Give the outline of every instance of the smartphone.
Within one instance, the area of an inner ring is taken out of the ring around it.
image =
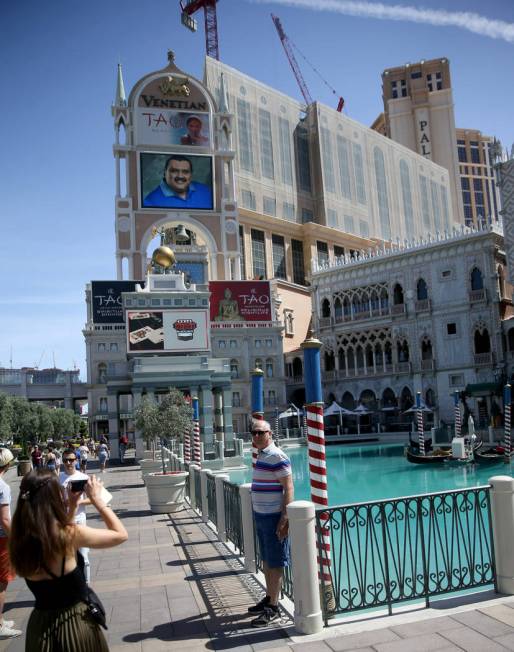
[[[78,480],[73,480],[69,482],[70,490],[75,493],[82,493],[88,481],[87,479],[82,479]]]

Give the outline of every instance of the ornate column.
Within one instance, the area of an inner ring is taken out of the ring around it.
[[[201,385],[199,389],[200,409],[200,435],[202,443],[210,450],[212,448],[214,440],[214,436],[212,424],[213,420],[212,393],[211,385]]]
[[[223,398],[222,405],[223,415],[224,433],[224,437],[225,443],[229,442],[233,442],[234,438],[233,426],[232,403],[232,390],[231,386],[222,386],[222,393]]]
[[[224,437],[224,430],[223,407],[223,398],[220,387],[213,390],[214,409],[215,437],[216,441],[223,441]]]

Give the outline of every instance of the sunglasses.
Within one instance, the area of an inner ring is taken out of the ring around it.
[[[66,463],[71,463],[75,461],[76,461],[77,458],[73,457],[75,458],[67,458],[63,460],[65,464]]]
[[[261,435],[265,434],[271,431],[265,430],[254,430],[251,432],[252,436],[255,435]]]

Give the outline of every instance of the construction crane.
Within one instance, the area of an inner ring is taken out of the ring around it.
[[[218,0],[180,0],[180,6],[182,11],[181,18],[182,24],[193,32],[197,32],[197,21],[193,18],[193,14],[203,8],[204,12],[205,35],[206,43],[206,54],[214,59],[219,60],[218,30],[217,25],[216,4]]]
[[[298,84],[303,97],[307,105],[311,104],[313,101],[293,51],[293,46],[305,61],[321,79],[325,85],[329,88],[334,95],[338,95],[335,89],[326,81],[318,70],[313,66],[292,41],[290,41],[283,28],[280,20],[276,15],[271,14],[272,19],[283,47]],[[344,99],[340,95],[336,111],[341,112],[344,106]]]

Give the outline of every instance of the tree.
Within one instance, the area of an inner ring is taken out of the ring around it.
[[[28,442],[36,437],[38,421],[36,406],[31,404],[25,399],[18,397],[12,397],[11,400],[13,411],[12,432],[14,440],[22,446],[22,456],[28,456]]]
[[[37,422],[35,434],[39,440],[47,441],[48,439],[53,437],[54,432],[54,428],[49,408],[44,405],[36,405],[35,411]]]
[[[89,432],[87,424],[82,418],[80,421],[79,432],[79,434],[81,438],[85,438],[89,436]]]
[[[74,414],[73,411],[61,408],[51,410],[51,414],[54,430],[54,437],[57,439],[63,439],[64,436],[74,434],[74,422],[73,418]]]
[[[141,401],[134,411],[134,416],[136,428],[140,430],[142,433],[143,438],[148,449],[152,448],[155,444],[158,438],[157,419],[157,405],[147,396],[143,396]]]
[[[12,402],[10,397],[4,394],[0,394],[0,441],[5,442],[9,440],[12,436],[14,415]]]

